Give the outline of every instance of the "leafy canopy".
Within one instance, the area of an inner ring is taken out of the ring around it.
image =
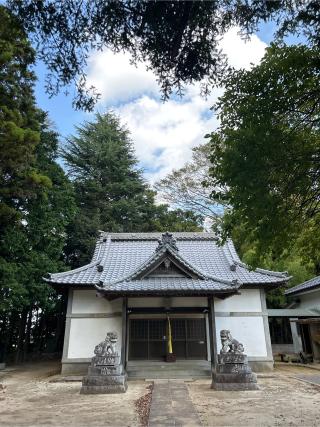
[[[44,61],[50,70],[46,91],[51,95],[55,94],[63,87],[75,82],[78,90],[74,103],[75,107],[91,110],[98,95],[86,87],[86,75],[85,70],[90,51],[108,48],[115,52],[125,51],[131,54],[135,64],[144,60],[157,76],[165,99],[174,91],[181,93],[185,84],[202,81],[204,94],[220,79],[226,67],[226,59],[219,47],[219,41],[228,29],[237,25],[244,36],[255,32],[259,23],[271,20],[277,25],[277,36],[281,38],[288,34],[301,34],[312,44],[319,44],[320,25],[319,12],[319,3],[315,1],[289,0],[268,1],[254,0],[178,1],[147,1],[133,0],[117,1],[95,0],[45,0],[41,1],[27,0],[8,0],[8,4],[35,41],[40,59]]]
[[[279,253],[305,226],[309,220],[319,218],[320,187],[319,183],[320,137],[319,128],[320,122],[319,49],[302,46],[292,46],[288,47],[272,45],[267,51],[260,65],[254,67],[249,71],[242,70],[230,72],[223,81],[226,89],[216,106],[221,120],[221,127],[210,136],[212,151],[211,156],[210,185],[220,190],[214,190],[212,196],[215,201],[221,201],[229,206],[224,216],[223,236],[230,234],[237,224],[244,224],[247,231],[258,244],[257,251],[261,253],[266,252],[271,248]]]
[[[156,183],[155,187],[163,200],[171,205],[186,211],[191,211],[200,216],[204,222],[207,217],[212,221],[216,222],[222,213],[223,209],[221,205],[218,206],[211,197],[212,187],[204,185],[207,180],[209,171],[211,165],[210,160],[210,155],[211,147],[210,143],[206,143],[193,148],[191,160],[185,164],[182,168],[172,171],[165,177]]]

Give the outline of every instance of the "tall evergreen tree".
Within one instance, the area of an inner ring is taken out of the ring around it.
[[[138,168],[128,130],[121,125],[118,117],[112,113],[103,114],[97,114],[94,121],[88,122],[77,128],[77,135],[69,138],[63,152],[63,156],[74,183],[77,204],[79,211],[74,221],[69,227],[67,248],[68,260],[73,267],[82,265],[90,260],[93,248],[99,229],[112,232],[151,231],[161,228],[166,224],[182,228],[184,220],[186,227],[197,228],[197,224],[195,216],[190,217],[188,221],[176,212],[168,212],[167,207],[156,207],[154,199],[155,193],[148,187],[142,176],[142,172]]]
[[[47,180],[34,169],[35,150],[40,138],[33,88],[35,76],[30,68],[35,58],[34,52],[15,18],[12,17],[5,7],[0,6],[0,233],[4,231],[4,228],[20,221],[22,214],[22,207],[25,201],[34,195],[42,184],[48,184]]]
[[[56,162],[58,143],[58,137],[56,133],[48,128],[44,115],[42,113],[42,123],[40,131],[40,143],[36,149],[34,166],[38,172],[45,176],[50,183],[45,192],[41,192],[35,197],[26,200],[23,206],[23,215],[21,224],[7,228],[1,239],[1,255],[0,262],[2,275],[0,311],[2,331],[2,345],[10,351],[14,345],[17,351],[16,357],[17,361],[23,360],[30,349],[29,344],[32,336],[36,346],[33,350],[44,348],[48,339],[52,337],[56,340],[61,339],[64,309],[64,299],[43,282],[43,276],[49,271],[57,271],[66,269],[62,254],[66,237],[65,228],[73,216],[75,211],[72,186],[61,167]],[[58,331],[54,330],[58,324],[61,326]],[[52,325],[48,330],[48,320]],[[52,347],[58,347],[58,343]]]
[[[24,33],[17,22],[4,7],[0,6],[0,359],[7,350],[17,349],[17,361],[23,353],[28,353],[33,328],[38,325],[38,333],[50,335],[46,330],[46,314],[48,310],[55,316],[57,303],[61,300],[43,283],[42,276],[47,272],[64,268],[61,255],[65,237],[65,226],[69,222],[74,210],[72,188],[60,166],[56,162],[58,142],[57,134],[48,129],[45,115],[37,109],[33,92],[35,76],[31,70],[34,60],[34,53]]]

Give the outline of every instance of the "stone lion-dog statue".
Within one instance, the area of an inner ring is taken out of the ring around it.
[[[116,349],[115,347],[118,340],[118,336],[116,332],[108,332],[106,337],[105,340],[100,343],[95,347],[94,352],[95,355],[100,356],[116,355],[117,354]]]
[[[220,330],[220,335],[222,347],[220,351],[221,354],[230,353],[235,353],[240,354],[244,352],[244,348],[243,344],[242,344],[232,337],[232,336],[229,330]]]

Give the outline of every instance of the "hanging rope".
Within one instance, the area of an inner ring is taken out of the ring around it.
[[[167,340],[168,348],[168,353],[171,354],[173,353],[172,348],[172,337],[171,328],[171,324],[169,316],[167,316],[168,332],[168,342]]]

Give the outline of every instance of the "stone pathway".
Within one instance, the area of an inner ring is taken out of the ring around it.
[[[201,422],[190,398],[187,386],[183,381],[171,380],[155,380],[154,385],[148,426],[151,427],[161,426],[180,427],[190,427],[201,426]]]
[[[310,382],[308,383],[320,385],[320,374],[319,374],[315,372],[314,374],[297,374],[292,377],[298,379],[299,379],[303,381]]]

